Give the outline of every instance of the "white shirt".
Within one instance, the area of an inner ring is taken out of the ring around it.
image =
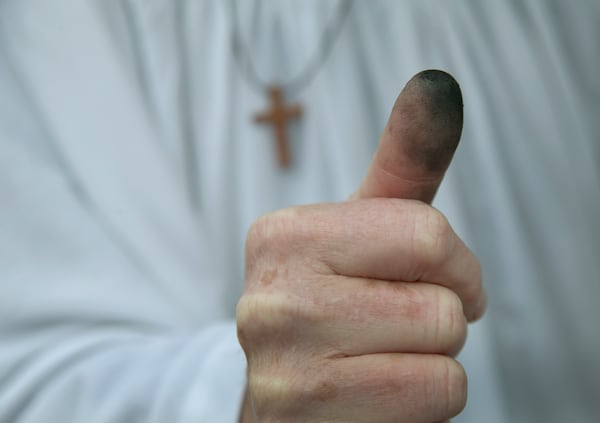
[[[44,1],[3,1],[0,12],[0,422],[235,422],[244,385],[244,358],[235,338],[234,307],[243,285],[243,243],[247,227],[258,215],[293,204],[342,200],[359,185],[395,97],[411,75],[426,67],[447,69],[461,82],[465,105],[465,125],[461,146],[435,202],[482,261],[491,306],[485,319],[473,326],[461,360],[469,375],[469,404],[457,422],[591,422],[598,415],[600,291],[600,174],[598,54],[600,4],[594,1],[510,0],[483,5],[474,1],[356,2],[328,58],[309,85],[289,101],[301,101],[306,109],[302,120],[289,126],[294,167],[285,171],[278,168],[270,128],[253,124],[252,115],[268,106],[266,96],[249,84],[231,50],[234,25],[246,42],[259,74],[267,80],[286,80],[301,70],[312,58],[338,2],[327,1],[240,2],[237,18],[224,1]]]

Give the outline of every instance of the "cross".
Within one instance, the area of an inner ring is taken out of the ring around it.
[[[269,87],[269,94],[271,101],[271,108],[266,111],[258,113],[254,118],[255,122],[260,123],[267,123],[273,126],[276,142],[279,165],[284,168],[289,167],[291,160],[288,143],[287,142],[286,126],[288,120],[300,117],[302,113],[302,108],[298,103],[287,107],[284,103],[282,89],[276,86]]]

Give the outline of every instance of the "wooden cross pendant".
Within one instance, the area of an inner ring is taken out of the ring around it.
[[[288,120],[298,118],[302,115],[302,108],[299,104],[295,104],[288,106],[284,104],[282,91],[280,87],[274,86],[269,88],[269,96],[271,100],[271,109],[258,113],[254,118],[255,122],[271,124],[273,128],[276,144],[278,160],[281,167],[286,168],[290,166],[291,162],[291,157],[287,140],[287,136],[286,127]]]

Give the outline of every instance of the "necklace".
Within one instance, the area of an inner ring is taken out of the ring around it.
[[[294,76],[285,82],[276,84],[267,82],[257,72],[248,48],[239,34],[237,22],[237,1],[232,0],[231,5],[233,22],[232,26],[233,54],[235,60],[242,71],[243,76],[249,84],[260,93],[266,93],[271,103],[270,109],[256,114],[252,117],[255,123],[272,125],[279,165],[285,169],[291,165],[291,155],[289,150],[286,129],[289,120],[299,118],[302,114],[303,110],[300,104],[285,105],[284,92],[291,96],[296,96],[304,90],[314,78],[326,61],[349,13],[354,0],[340,0],[333,16],[324,30],[317,48],[314,54],[304,67]]]

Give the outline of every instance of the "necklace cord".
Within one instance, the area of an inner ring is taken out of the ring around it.
[[[291,78],[286,82],[280,84],[283,90],[292,97],[298,94],[306,88],[326,61],[329,56],[333,46],[340,33],[355,0],[340,0],[336,11],[323,32],[320,44],[314,55],[305,68],[300,71],[296,76]],[[236,0],[231,0],[232,32],[232,45],[234,58],[242,70],[244,76],[248,83],[262,93],[269,88],[271,84],[262,79],[259,75],[249,53],[249,49],[242,39],[238,29],[238,13]]]

